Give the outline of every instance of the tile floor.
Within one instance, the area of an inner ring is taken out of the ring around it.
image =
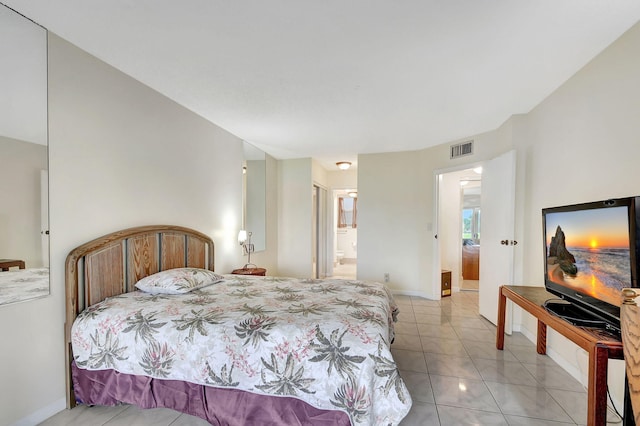
[[[478,292],[463,291],[437,302],[414,297],[395,296],[401,310],[396,328],[396,339],[392,346],[392,352],[413,399],[413,409],[400,425],[547,425],[585,425],[587,397],[584,387],[548,357],[536,354],[535,345],[519,332],[505,338],[505,351],[495,350],[496,327],[478,315]]]
[[[479,280],[462,280],[460,284],[460,286],[461,290],[474,291],[478,291],[479,289]]]
[[[342,264],[336,263],[333,270],[333,276],[330,278],[352,279],[356,279],[356,275],[357,267],[356,263],[344,263]]]
[[[400,426],[447,425],[485,425],[552,426],[586,424],[586,409],[587,397],[583,386],[548,357],[537,354],[533,343],[518,332],[505,338],[505,351],[495,350],[495,327],[478,315],[478,292],[461,292],[440,301],[432,301],[414,297],[396,296],[400,311],[392,352],[413,399],[413,408]],[[131,406],[111,407],[79,407],[69,410],[65,410],[46,420],[42,425],[169,425],[173,426],[206,425],[204,420],[167,409],[141,410]]]

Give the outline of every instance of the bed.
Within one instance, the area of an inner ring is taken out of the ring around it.
[[[372,282],[336,280],[303,280],[290,278],[222,275],[213,284],[178,294],[139,292],[134,285],[159,276],[186,271],[214,270],[214,244],[207,236],[191,229],[173,226],[147,226],[124,230],[96,239],[71,251],[66,261],[66,301],[65,346],[67,350],[67,404],[69,409],[79,402],[89,405],[133,404],[143,408],[165,407],[201,417],[213,424],[257,424],[396,425],[411,408],[411,398],[389,351],[397,307],[385,286]]]

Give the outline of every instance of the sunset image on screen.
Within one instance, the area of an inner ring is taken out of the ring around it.
[[[614,208],[587,210],[572,213],[570,217],[562,213],[556,213],[547,216],[547,232],[555,230],[558,225],[561,227],[566,237],[566,247],[595,248],[629,248],[629,235],[627,213],[627,207],[618,207]],[[551,242],[552,232],[547,238],[547,244]]]
[[[545,218],[547,253],[547,278],[555,283],[578,290],[615,305],[620,303],[620,289],[631,286],[629,229],[628,210],[626,206],[548,213]]]

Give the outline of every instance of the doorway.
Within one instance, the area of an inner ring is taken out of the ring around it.
[[[326,239],[327,231],[326,198],[327,193],[326,189],[317,185],[313,185],[312,202],[313,202],[312,217],[312,258],[313,278],[322,279],[327,276],[327,237]]]
[[[480,207],[482,176],[482,170],[479,166],[466,169],[442,173],[438,175],[438,241],[440,264],[440,269],[451,271],[451,286],[454,291],[479,291],[479,268],[481,225],[481,211]]]
[[[497,303],[500,285],[513,285],[515,268],[514,260],[516,243],[515,229],[516,150],[510,150],[494,158],[482,162],[482,195],[481,199],[482,227],[482,254],[480,258],[479,301],[479,313],[493,324],[497,323]],[[460,180],[455,171],[436,172],[436,188],[435,192],[436,216],[436,231],[434,265],[434,283],[440,283],[441,277],[438,268],[452,270],[451,288],[455,290],[460,290],[461,264],[455,261],[461,252],[462,235],[460,223],[462,217],[453,214],[461,209]],[[510,314],[511,306],[507,305],[507,321],[505,325],[507,333],[511,333]],[[457,216],[454,223],[448,218],[452,216]],[[459,194],[456,201],[455,193]]]
[[[334,234],[333,278],[356,279],[357,273],[357,218],[358,216],[357,189],[342,189],[340,190],[334,190]]]
[[[477,168],[477,179],[472,179],[474,176],[467,173],[464,178],[460,182],[462,194],[461,226],[462,232],[461,265],[461,276],[460,289],[464,291],[479,291],[480,262],[479,264],[480,252],[481,222],[481,195],[482,183],[480,178],[481,174],[481,168]]]

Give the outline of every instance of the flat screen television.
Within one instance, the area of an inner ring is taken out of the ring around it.
[[[544,240],[545,288],[565,301],[560,303],[548,302],[544,307],[577,325],[599,327],[620,333],[620,307],[622,300],[621,289],[638,286],[637,274],[639,270],[640,238],[640,197],[628,197],[543,209],[542,214]]]

